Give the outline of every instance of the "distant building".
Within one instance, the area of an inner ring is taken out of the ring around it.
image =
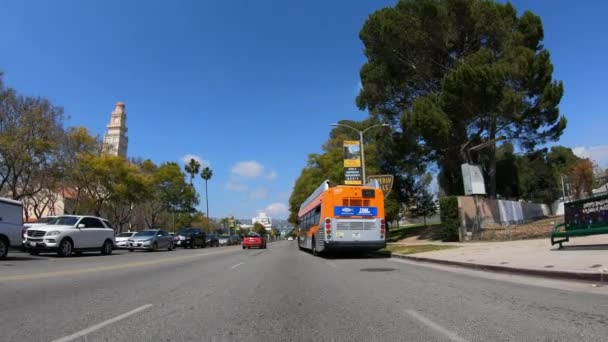
[[[108,130],[104,137],[103,144],[103,151],[107,154],[126,158],[127,156],[128,139],[127,134],[125,104],[122,102],[118,102],[115,107],[114,111],[112,113],[110,122],[107,126]]]
[[[252,223],[254,226],[256,222],[258,222],[264,226],[267,231],[273,230],[272,229],[272,219],[265,214],[267,213],[261,212],[256,217],[252,218]]]

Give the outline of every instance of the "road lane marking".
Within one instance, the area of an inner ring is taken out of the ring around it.
[[[428,327],[441,334],[450,340],[456,342],[465,342],[467,341],[456,334],[446,329],[438,324],[423,316],[417,312],[413,310],[405,310],[406,313]]]
[[[231,269],[234,269],[238,267],[239,266],[245,264],[242,262],[240,263],[239,263],[235,265],[232,266]]]
[[[158,259],[145,261],[134,262],[116,265],[77,270],[73,270],[50,272],[32,274],[9,276],[4,276],[0,278],[0,283],[3,281],[11,281],[28,280],[49,278],[63,276],[76,275],[89,273],[93,273],[118,270],[165,263],[166,262],[184,260],[193,258],[232,252],[232,250],[222,250],[213,252],[197,254],[192,254],[183,256]]]
[[[104,327],[119,321],[137,313],[147,309],[153,306],[152,304],[147,304],[130,311],[110,319],[82,330],[70,335],[61,338],[53,341],[54,342],[69,342],[89,334]]]

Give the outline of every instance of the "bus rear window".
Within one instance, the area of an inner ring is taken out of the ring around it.
[[[375,190],[369,189],[363,189],[362,192],[362,197],[365,198],[374,198],[375,196]]]

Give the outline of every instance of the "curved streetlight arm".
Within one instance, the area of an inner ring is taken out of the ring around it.
[[[362,131],[362,133],[364,133],[373,128],[380,127],[390,127],[390,125],[388,124],[376,124],[378,125],[374,125],[369,127]]]
[[[355,128],[345,124],[335,123],[331,125],[334,126],[341,126],[349,128],[355,131],[359,134],[359,139],[361,155],[362,180],[362,184],[365,184],[366,180],[365,158],[364,147],[363,134],[372,128],[379,127],[388,127],[391,125],[387,124],[379,124],[371,126],[362,131]]]

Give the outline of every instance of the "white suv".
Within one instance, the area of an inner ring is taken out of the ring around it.
[[[27,229],[24,244],[29,253],[33,255],[48,251],[56,251],[58,255],[64,257],[69,256],[72,252],[95,251],[101,251],[102,255],[107,255],[111,254],[115,244],[114,235],[114,231],[110,223],[106,220],[98,217],[90,216],[59,216],[46,225],[33,227]]]

